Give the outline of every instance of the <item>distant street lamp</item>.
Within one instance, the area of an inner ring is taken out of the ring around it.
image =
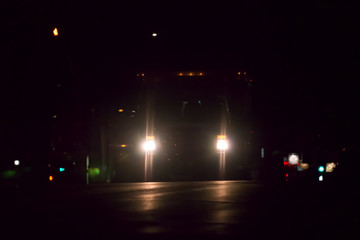
[[[16,166],[20,165],[20,161],[18,160],[14,160],[14,165]]]
[[[58,36],[59,35],[58,30],[57,28],[54,28],[53,33],[54,36]]]
[[[294,165],[299,164],[299,155],[294,153],[290,153],[292,154],[289,154],[288,160],[289,164]]]
[[[155,33],[152,33],[153,38],[154,37],[157,37],[157,33],[153,32]]]

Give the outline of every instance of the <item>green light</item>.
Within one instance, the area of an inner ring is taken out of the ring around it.
[[[89,168],[89,174],[92,176],[99,175],[100,173],[100,169],[98,168]]]
[[[324,172],[325,169],[324,166],[319,166],[318,171],[320,172]]]
[[[61,167],[59,169],[60,172],[64,172],[65,170],[65,168]]]
[[[75,163],[77,162],[73,162],[73,165],[77,164]]]
[[[3,171],[2,174],[3,178],[14,178],[16,175],[16,171],[14,170],[5,170],[7,171]]]

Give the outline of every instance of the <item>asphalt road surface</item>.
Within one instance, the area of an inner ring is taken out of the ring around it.
[[[355,189],[340,187],[336,188],[318,184],[311,187],[287,184],[278,185],[247,181],[208,181],[204,182],[160,182],[87,185],[55,185],[42,188],[4,190],[1,199],[1,236],[11,237],[2,239],[185,239],[328,239],[360,239],[356,228],[360,227],[359,214],[359,192]]]

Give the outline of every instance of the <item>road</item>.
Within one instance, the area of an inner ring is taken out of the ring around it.
[[[42,188],[6,190],[7,195],[2,195],[1,210],[6,221],[2,222],[3,233],[10,234],[12,239],[165,239],[203,238],[212,239],[260,239],[271,237],[271,239],[316,239],[333,236],[337,239],[354,239],[352,234],[357,234],[355,227],[360,223],[359,219],[358,192],[342,188],[334,189],[318,185],[311,188],[304,186],[266,184],[258,182],[244,181],[207,181],[205,182],[161,182],[84,185],[55,185]]]

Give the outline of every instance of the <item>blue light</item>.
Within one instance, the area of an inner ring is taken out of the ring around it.
[[[60,172],[64,172],[65,170],[65,168],[61,167],[59,169]]]

